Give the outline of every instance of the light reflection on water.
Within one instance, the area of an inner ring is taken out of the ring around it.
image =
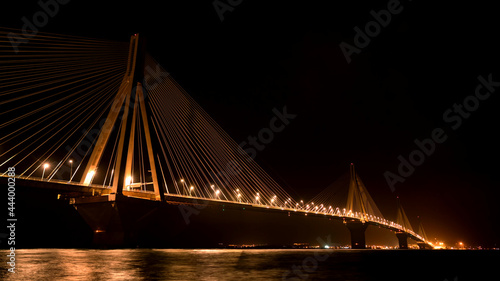
[[[76,249],[29,249],[16,251],[16,274],[8,273],[4,262],[0,274],[0,280],[181,280],[283,280],[284,274],[290,280],[378,280],[383,276],[386,281],[392,277],[396,280],[453,280],[455,276],[470,274],[467,268],[492,258],[498,260],[498,253],[483,254],[479,251],[464,253],[468,251],[420,251],[323,250],[220,250],[130,249],[108,250]],[[1,255],[5,258],[8,252],[4,250]],[[298,268],[298,274],[291,271]]]
[[[283,270],[270,267],[265,264],[271,262],[275,257],[270,250],[257,251],[243,254],[248,257],[241,257],[244,250],[171,250],[139,249],[117,250],[86,250],[64,249],[35,249],[31,250],[16,250],[16,275],[2,273],[3,277],[15,277],[10,280],[168,280],[263,280],[271,278],[280,279]],[[243,260],[245,264],[239,264]]]

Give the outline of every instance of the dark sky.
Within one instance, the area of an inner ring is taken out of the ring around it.
[[[487,78],[491,73],[493,81],[500,81],[500,63],[497,11],[491,5],[466,3],[438,4],[433,1],[400,1],[398,14],[392,14],[390,20],[348,64],[339,46],[342,41],[354,46],[355,27],[365,30],[365,25],[374,19],[370,12],[384,10],[394,1],[229,1],[237,5],[220,20],[212,1],[132,1],[132,5],[119,1],[106,1],[107,7],[100,1],[72,0],[65,4],[41,31],[126,41],[135,32],[147,37],[149,51],[170,73],[239,144],[268,126],[275,108],[281,110],[285,105],[288,112],[297,116],[283,131],[275,135],[273,141],[257,154],[256,160],[296,198],[310,199],[349,170],[349,163],[354,162],[370,193],[387,218],[395,218],[396,194],[416,227],[416,216],[420,215],[430,238],[445,239],[450,245],[462,240],[466,244],[499,246],[500,228],[494,221],[498,218],[499,181],[497,177],[499,148],[497,108],[500,104],[498,91],[480,102],[478,107],[453,131],[454,122],[446,122],[442,114],[474,93],[480,76]],[[384,177],[386,171],[397,173],[400,154],[406,159],[417,147],[413,141],[430,138],[435,128],[442,128],[447,137],[404,182],[395,184],[396,191],[392,192]],[[23,16],[30,18],[42,8],[34,1],[10,1],[1,9],[1,26],[21,28]]]

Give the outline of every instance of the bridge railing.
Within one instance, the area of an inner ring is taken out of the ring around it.
[[[108,187],[101,185],[94,184],[86,185],[81,184],[80,182],[63,180],[55,179],[43,179],[38,177],[22,176],[16,175],[15,178],[20,179],[33,181],[42,182],[46,182],[62,184],[73,185],[83,186],[87,187],[103,189],[107,189]],[[7,175],[0,174],[0,177],[7,177]]]

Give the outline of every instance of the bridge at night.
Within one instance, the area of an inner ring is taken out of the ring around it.
[[[134,237],[133,224],[155,210],[173,206],[187,222],[190,215],[205,208],[221,212],[238,212],[242,210],[262,216],[311,217],[342,222],[350,230],[351,248],[362,249],[366,247],[365,232],[368,226],[384,228],[394,232],[398,239],[400,249],[408,249],[408,239],[415,240],[421,249],[433,247],[420,224],[418,231],[414,231],[401,205],[398,203],[396,221],[391,221],[384,217],[357,172],[353,163],[349,164],[349,180],[345,188],[346,198],[336,197],[336,192],[327,189],[311,200],[306,202],[292,196],[243,151],[229,136],[146,51],[145,43],[139,35],[133,35],[128,43],[54,34],[41,34],[19,47],[18,54],[3,56],[1,68],[2,108],[0,165],[6,172],[8,167],[15,167],[17,187],[31,190],[52,191],[67,199],[93,230],[96,244],[116,246],[125,244]]]

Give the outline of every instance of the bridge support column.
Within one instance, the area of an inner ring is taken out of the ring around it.
[[[366,247],[365,236],[365,232],[368,225],[360,221],[351,221],[345,223],[350,232],[351,236],[351,248],[354,249],[365,249]]]
[[[157,214],[162,208],[162,202],[154,200],[147,200],[115,194],[113,200],[109,200],[108,196],[102,196],[75,198],[72,204],[93,231],[93,246],[100,248],[108,248],[137,247],[138,239],[141,231],[148,228],[157,223],[153,218],[157,218]]]
[[[398,239],[399,243],[399,249],[408,249],[408,234],[404,232],[396,232],[396,235]]]

